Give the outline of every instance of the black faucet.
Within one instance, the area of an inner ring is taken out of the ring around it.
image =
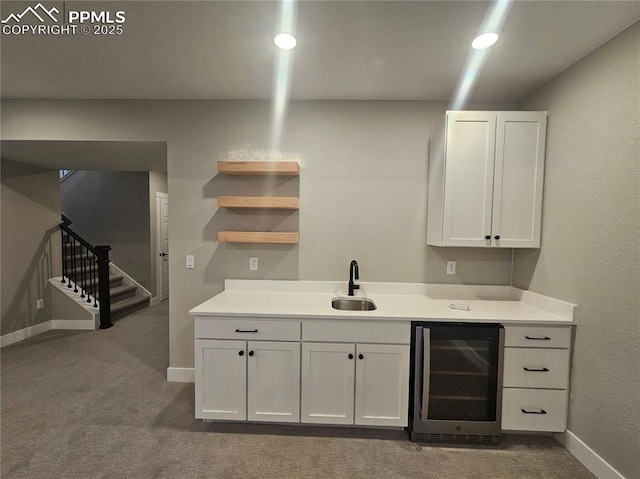
[[[354,284],[354,279],[359,281],[359,271],[358,264],[356,260],[352,260],[350,264],[349,272],[348,295],[350,296],[354,296],[354,289],[360,289],[360,285]]]

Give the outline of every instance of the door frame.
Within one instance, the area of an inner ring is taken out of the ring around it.
[[[161,226],[161,200],[165,197],[168,201],[168,193],[155,192],[156,222],[156,229],[155,233],[156,237],[155,265],[156,275],[157,301],[160,302],[169,298],[162,298],[163,289],[162,286],[162,261],[160,257],[161,252],[161,237],[162,233]]]

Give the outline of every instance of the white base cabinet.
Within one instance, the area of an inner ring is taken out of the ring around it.
[[[244,357],[246,348],[245,341],[217,340],[195,340],[195,398],[196,418],[203,419],[221,419],[242,421],[246,419],[246,358]]]
[[[302,343],[302,359],[301,420],[306,423],[381,426],[395,426],[402,427],[407,425],[408,413],[409,345],[317,343]]]
[[[195,417],[201,419],[262,422],[405,427],[408,421],[410,322],[400,322],[234,320],[195,318]]]
[[[505,345],[503,383],[502,420],[501,426],[503,430],[520,431],[562,432],[566,429],[570,362],[570,348],[571,328],[567,326],[560,327],[538,326],[506,326],[505,331]]]
[[[302,322],[302,342],[301,421],[306,423],[348,425],[403,427],[408,424],[408,409],[410,334],[410,323],[357,322],[341,321],[326,321],[322,322]]]
[[[300,363],[300,343],[261,341],[208,340],[195,340],[196,360],[196,418],[245,421],[299,422]]]
[[[301,421],[305,423],[326,424],[354,424],[355,362],[355,345],[351,344],[327,343],[303,343],[302,348]]]

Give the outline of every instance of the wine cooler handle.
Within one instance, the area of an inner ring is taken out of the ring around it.
[[[430,383],[430,329],[426,328],[422,328],[422,351],[423,357],[422,368],[422,412],[421,417],[423,421],[428,420],[429,393]]]

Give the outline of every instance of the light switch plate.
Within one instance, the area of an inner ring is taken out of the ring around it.
[[[44,299],[37,299],[36,306],[37,309],[43,309],[44,307]]]
[[[186,255],[186,268],[189,269],[194,269],[195,267],[195,260],[194,255]]]

